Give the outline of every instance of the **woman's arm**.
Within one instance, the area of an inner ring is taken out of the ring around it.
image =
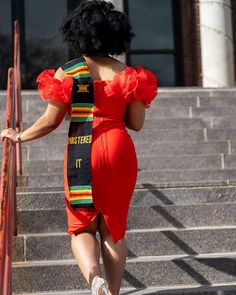
[[[23,132],[20,137],[22,142],[33,140],[46,135],[53,131],[54,130],[59,126],[63,119],[66,113],[67,109],[67,103],[64,103],[52,100],[49,100],[47,108],[45,112],[32,126],[25,130]],[[2,141],[5,137],[7,137],[16,142],[16,131],[10,128],[6,129],[1,132],[1,137]],[[61,68],[59,68],[56,72],[54,76],[56,78],[60,80],[62,80],[65,74]]]
[[[33,140],[39,138],[48,134],[54,130],[59,126],[63,119],[66,113],[67,109],[67,105],[68,104],[55,101],[49,101],[47,108],[44,114],[29,128],[24,131],[23,132],[20,137],[22,142]]]
[[[145,116],[145,109],[144,104],[142,100],[138,100],[130,103],[127,103],[126,110],[125,121],[126,127],[132,130],[137,131],[141,130],[144,124]]]

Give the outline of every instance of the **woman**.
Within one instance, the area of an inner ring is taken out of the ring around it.
[[[119,294],[120,287],[125,267],[127,252],[127,246],[125,238],[126,224],[129,206],[137,178],[137,161],[135,149],[133,142],[125,127],[138,132],[143,126],[145,115],[145,108],[149,108],[151,101],[157,96],[157,78],[152,72],[139,66],[135,68],[130,67],[110,56],[116,54],[120,54],[127,51],[134,34],[125,14],[114,9],[113,3],[104,1],[94,0],[90,1],[82,1],[77,8],[68,15],[64,20],[61,27],[61,31],[65,41],[69,43],[79,56],[64,64],[56,70],[50,69],[44,70],[37,78],[39,94],[42,99],[48,100],[48,105],[44,114],[29,128],[18,134],[12,129],[3,130],[1,134],[2,141],[6,136],[15,142],[24,142],[44,136],[58,127],[67,112],[71,119],[68,137],[68,143],[65,150],[64,173],[65,202],[68,221],[67,233],[71,235],[71,247],[77,262],[93,294]],[[95,236],[97,231],[100,233],[101,249],[106,278],[102,278],[99,262],[100,250],[99,244]],[[86,189],[81,193],[78,188],[86,178]],[[84,158],[87,162],[82,171]],[[84,174],[92,176],[92,183],[90,178]],[[87,189],[91,184],[92,190]],[[78,159],[80,151],[82,156]]]

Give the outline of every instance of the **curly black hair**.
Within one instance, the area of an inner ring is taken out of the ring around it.
[[[132,31],[132,27],[129,22],[126,14],[116,10],[113,3],[99,0],[83,0],[77,7],[64,18],[59,30],[63,37],[63,42],[68,42],[72,49],[79,54],[94,55],[117,55],[128,51],[131,40],[135,35]]]

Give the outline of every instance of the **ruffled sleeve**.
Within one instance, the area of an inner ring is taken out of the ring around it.
[[[155,74],[149,70],[145,69],[140,66],[136,66],[136,69],[131,67],[127,67],[122,71],[116,74],[113,80],[105,86],[105,91],[108,96],[117,95],[118,92],[128,103],[137,100],[143,100],[144,106],[145,108],[149,108],[152,101],[156,98],[158,90],[158,80]]]
[[[47,100],[52,99],[60,102],[67,103],[70,101],[71,93],[73,84],[73,80],[70,76],[66,76],[61,80],[54,78],[55,73],[55,69],[46,69],[39,74],[36,80],[38,84],[38,90],[39,94],[42,99]]]

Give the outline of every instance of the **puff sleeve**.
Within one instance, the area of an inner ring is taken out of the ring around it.
[[[47,100],[52,99],[60,102],[67,103],[70,101],[71,93],[73,84],[73,80],[70,76],[66,76],[61,80],[54,78],[55,73],[55,69],[46,69],[39,74],[36,80],[38,84],[38,91],[40,96],[43,100]]]
[[[149,108],[152,101],[156,98],[158,90],[158,80],[154,73],[140,66],[136,66],[136,68],[128,67],[124,70],[116,74],[114,78],[110,83],[106,85],[105,91],[108,96],[117,95],[117,93],[123,97],[127,103],[137,100],[143,100],[144,106],[145,108]]]

